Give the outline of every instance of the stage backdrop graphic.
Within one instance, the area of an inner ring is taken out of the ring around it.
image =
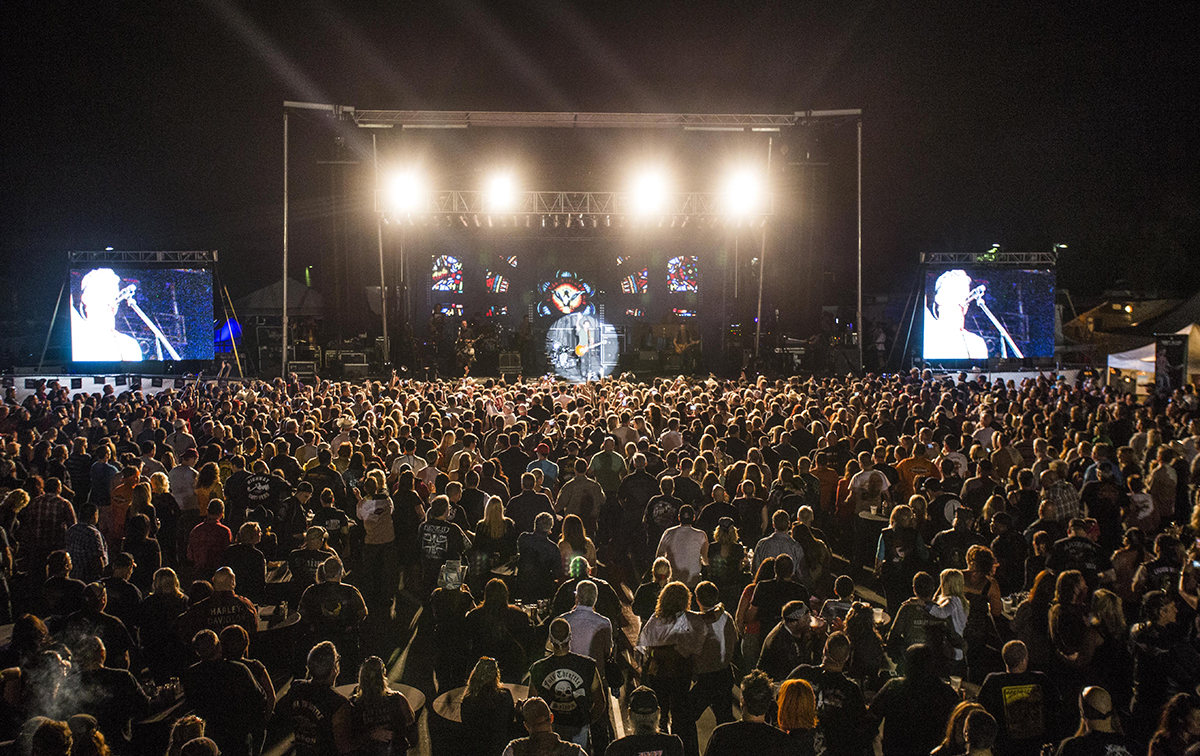
[[[926,361],[985,360],[991,358],[1051,358],[1054,352],[1055,275],[1053,271],[994,268],[943,268],[928,271],[925,284],[923,345],[922,356]]]
[[[71,311],[72,360],[76,362],[123,362],[174,360],[210,360],[214,357],[212,271],[204,268],[118,267],[75,268],[71,272]]]

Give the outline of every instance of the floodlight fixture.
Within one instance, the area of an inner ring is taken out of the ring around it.
[[[659,212],[666,205],[667,197],[667,182],[665,174],[661,170],[653,169],[646,169],[635,177],[630,195],[632,213],[640,215],[651,215]]]
[[[388,183],[387,194],[387,199],[391,207],[398,211],[408,213],[421,211],[424,199],[423,182],[416,170],[408,170],[394,175]]]
[[[740,218],[752,214],[761,209],[764,195],[763,186],[763,178],[759,172],[748,168],[741,168],[736,170],[728,177],[724,192],[724,208],[727,215]]]
[[[484,196],[487,209],[497,212],[511,211],[515,206],[517,197],[516,183],[511,174],[501,173],[489,178]]]

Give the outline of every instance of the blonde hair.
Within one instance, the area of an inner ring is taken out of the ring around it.
[[[936,597],[957,597],[961,602],[964,614],[969,614],[969,603],[966,596],[965,587],[965,578],[961,570],[955,569],[945,569],[940,574],[940,585]]]
[[[156,472],[151,476],[150,481],[151,487],[154,493],[168,493],[170,489],[169,477],[164,472]]]
[[[499,496],[491,496],[485,506],[482,523],[479,529],[490,538],[499,539],[504,535],[506,528],[503,503]]]

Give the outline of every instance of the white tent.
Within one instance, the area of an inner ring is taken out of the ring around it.
[[[1155,370],[1156,348],[1154,341],[1148,344],[1128,351],[1108,355],[1107,362],[1109,368],[1153,374]],[[1177,334],[1187,334],[1189,338],[1188,377],[1200,372],[1200,326],[1193,323],[1176,331]]]

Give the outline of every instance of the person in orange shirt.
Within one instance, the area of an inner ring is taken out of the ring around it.
[[[911,456],[905,459],[895,467],[900,476],[902,488],[902,496],[896,501],[905,501],[915,493],[915,480],[919,477],[936,477],[940,479],[940,473],[936,465],[927,458],[927,450],[924,444],[919,442],[914,444]]]

